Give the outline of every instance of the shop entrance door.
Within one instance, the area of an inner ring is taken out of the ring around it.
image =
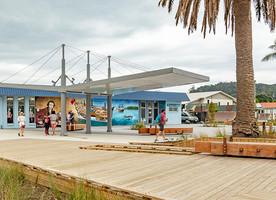
[[[159,108],[159,106],[158,102],[154,102],[150,101],[146,102],[147,101],[141,101],[140,104],[140,122],[144,122],[146,124],[150,124],[154,123],[155,120],[159,113],[158,106]]]
[[[153,106],[153,102],[148,102],[148,124],[152,124],[153,122],[153,118],[154,116],[153,111],[154,107]]]
[[[154,123],[155,120],[159,113],[158,112],[158,102],[148,102],[148,124],[150,124]]]
[[[154,102],[154,119],[153,119],[154,121],[159,114],[159,110],[158,109],[159,105],[158,107],[158,102]]]

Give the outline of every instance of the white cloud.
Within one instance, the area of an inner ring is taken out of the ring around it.
[[[169,15],[165,9],[157,7],[158,1],[150,1],[146,0],[140,1],[128,0],[106,1],[85,0],[81,1],[65,0],[56,1],[52,0],[46,1],[33,1],[29,0],[23,1],[10,0],[1,2],[0,23],[1,30],[0,35],[0,68],[3,79],[16,71],[30,64],[45,54],[63,43],[85,50],[91,50],[106,55],[122,58],[153,69],[169,67],[173,66],[182,69],[209,76],[211,84],[223,81],[235,81],[235,40],[230,34],[226,35],[223,19],[223,9],[220,9],[216,35],[207,34],[205,40],[200,32],[202,15],[199,17],[198,30],[194,33],[188,36],[187,31],[180,26],[175,26],[174,13]],[[273,76],[276,72],[275,61],[264,63],[260,61],[266,54],[270,53],[267,47],[272,44],[275,38],[275,33],[270,33],[267,24],[256,22],[255,14],[253,14],[253,55],[256,81],[270,84],[275,83]],[[44,68],[35,76],[34,80],[51,71],[60,65],[60,59],[56,58]],[[93,79],[105,78],[107,64],[103,63],[99,68],[102,72],[95,70],[92,75]],[[128,70],[113,62],[113,76],[132,73]],[[72,76],[85,68],[85,62],[81,61],[67,74]],[[50,84],[52,79],[57,79],[59,71],[42,79],[37,83]],[[25,71],[24,78],[26,78],[41,66],[42,62]],[[192,86],[182,86],[184,87],[169,88],[164,90],[185,92]],[[66,49],[66,62],[76,55]],[[79,81],[85,78],[85,71],[74,78]],[[97,62],[99,58],[91,57],[91,63]],[[8,81],[16,81],[21,80],[17,77]],[[196,87],[207,83],[195,84]],[[132,69],[133,72],[139,72],[139,70]],[[201,15],[203,9],[201,5]],[[80,55],[80,51],[75,50]],[[66,66],[70,67],[72,63]]]

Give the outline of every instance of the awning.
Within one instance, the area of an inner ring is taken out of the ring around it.
[[[168,87],[178,86],[197,83],[204,82],[209,82],[209,77],[186,71],[174,68],[165,68],[167,69],[154,70],[154,71],[139,73],[137,74],[118,77],[90,82],[67,86],[63,88],[62,87],[60,92],[81,93],[85,94],[86,93],[96,94],[94,93],[102,94],[119,94],[138,91],[142,91],[146,90],[163,88]]]
[[[163,69],[129,75],[94,81],[87,83],[82,83],[63,87],[59,86],[40,85],[22,84],[0,83],[0,87],[13,88],[40,90],[55,91],[59,92],[78,93],[85,94],[102,95],[113,94],[113,95],[146,90],[163,88],[177,86],[185,85],[209,81],[209,77],[186,71],[174,68],[167,68]]]

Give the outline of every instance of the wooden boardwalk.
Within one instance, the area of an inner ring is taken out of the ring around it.
[[[44,140],[21,139],[19,140],[12,140],[0,141],[0,157],[27,163],[32,165],[62,172],[66,174],[82,177],[106,184],[146,194],[164,199],[235,199],[276,199],[276,159],[263,159],[228,157],[222,157],[203,155],[194,155],[190,156],[140,153],[109,151],[102,151],[79,149],[79,146],[91,145],[93,143],[81,142]]]

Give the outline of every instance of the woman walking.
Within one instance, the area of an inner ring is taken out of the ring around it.
[[[51,124],[50,118],[48,114],[49,113],[47,113],[44,118],[44,122],[45,132],[46,135],[49,135],[49,128]]]
[[[52,135],[55,135],[55,129],[57,125],[57,121],[58,117],[55,113],[55,111],[52,111],[52,114],[48,117],[50,117],[52,130]]]
[[[19,137],[21,133],[21,136],[24,136],[24,131],[26,120],[26,119],[23,112],[20,112],[20,116],[18,117],[19,127],[20,125],[20,130],[18,134]]]

